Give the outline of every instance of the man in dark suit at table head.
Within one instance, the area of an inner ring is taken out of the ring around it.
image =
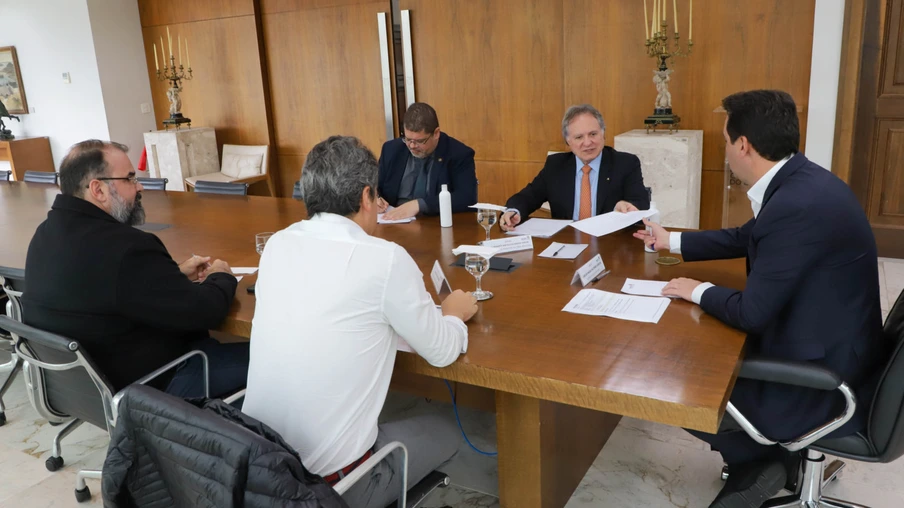
[[[386,213],[385,218],[394,220],[412,217],[420,214],[439,215],[439,193],[444,184],[450,193],[453,213],[463,212],[477,202],[477,183],[474,159],[474,150],[441,131],[435,110],[427,103],[413,103],[408,108],[403,119],[404,136],[384,143],[379,160],[378,201],[380,213],[385,212],[389,206],[395,207]]]
[[[90,140],[75,144],[60,165],[60,185],[62,194],[57,196],[46,220],[37,229],[29,246],[26,261],[26,291],[22,297],[24,320],[30,325],[80,341],[117,391],[191,350],[200,349],[209,356],[211,395],[224,395],[244,387],[248,364],[247,344],[220,344],[209,337],[207,329],[217,328],[229,312],[237,282],[226,262],[196,255],[178,266],[157,236],[132,227],[144,223],[145,213],[141,201],[141,185],[123,144]],[[195,357],[152,384],[179,396],[202,396],[202,363]]]
[[[858,391],[858,410],[869,408],[871,377],[885,362],[885,346],[881,340],[877,253],[874,236],[863,210],[849,187],[832,173],[814,163],[798,152],[800,139],[797,112],[793,99],[785,91],[759,90],[731,95],[722,101],[728,115],[723,130],[727,157],[733,172],[750,187],[748,195],[755,217],[741,227],[712,231],[675,233],[647,221],[653,232],[638,231],[634,235],[653,248],[682,254],[687,261],[747,257],[748,271],[747,285],[742,291],[685,278],[672,279],[662,294],[679,297],[697,304],[723,322],[748,333],[746,356],[809,362],[829,368]],[[841,414],[845,404],[837,392],[827,392],[739,378],[729,400],[768,439],[783,441],[794,440]],[[717,435],[693,433],[720,451],[730,470],[730,478],[712,506],[723,507],[759,506],[782,488],[788,476],[796,478],[797,470],[786,470],[788,461],[778,446],[763,446],[753,441],[727,414]],[[861,431],[865,423],[863,411],[830,436],[839,437]]]
[[[624,212],[649,209],[649,195],[644,186],[640,162],[635,155],[619,152],[606,145],[605,124],[601,113],[589,104],[572,106],[566,111],[562,123],[562,136],[572,152],[549,155],[543,168],[530,184],[509,199],[506,204],[507,211],[503,214],[500,224],[503,230],[511,230],[539,208],[545,201],[549,203],[552,218],[578,220],[613,211]]]

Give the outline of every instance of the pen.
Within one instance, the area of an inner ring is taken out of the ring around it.
[[[563,243],[552,255],[554,257],[558,256],[557,255],[565,246]]]
[[[606,276],[610,273],[611,270],[607,269],[601,273],[595,278],[592,280],[590,284],[596,283],[597,282],[602,278]]]

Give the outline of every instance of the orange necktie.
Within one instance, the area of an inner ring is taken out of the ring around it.
[[[579,220],[583,220],[592,216],[592,211],[591,186],[589,174],[592,168],[588,165],[584,165],[582,169],[583,174],[582,178],[580,199]]]

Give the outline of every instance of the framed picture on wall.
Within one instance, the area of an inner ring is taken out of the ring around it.
[[[10,114],[24,114],[28,113],[27,103],[20,72],[15,48],[13,45],[6,47],[0,47],[0,99],[6,107]]]

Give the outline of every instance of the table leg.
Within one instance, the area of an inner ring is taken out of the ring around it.
[[[615,428],[621,416],[542,400],[520,395],[496,391],[499,490],[501,507],[506,508],[560,508],[565,505]]]

